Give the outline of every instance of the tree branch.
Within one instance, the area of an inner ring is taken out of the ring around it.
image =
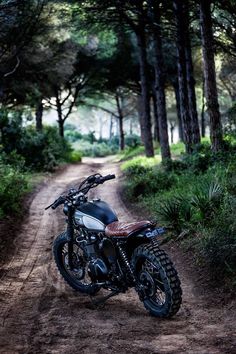
[[[5,74],[4,77],[7,77],[15,73],[20,64],[20,60],[18,56],[17,57],[17,62],[13,70]]]

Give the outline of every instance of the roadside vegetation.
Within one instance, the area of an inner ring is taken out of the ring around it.
[[[73,124],[67,124],[65,127],[65,137],[68,142],[72,145],[73,149],[80,152],[82,156],[97,157],[102,157],[110,155],[113,155],[118,153],[120,149],[119,145],[120,143],[118,135],[112,135],[109,139],[101,137],[97,138],[93,131],[87,134],[83,134],[79,132]],[[126,151],[130,150],[132,151],[137,149],[145,151],[141,144],[141,140],[139,136],[135,134],[129,134],[124,137],[124,142],[126,147]]]
[[[187,250],[191,252],[198,266],[203,267],[208,270],[214,280],[221,281],[220,285],[226,285],[231,288],[236,286],[236,221],[235,217],[236,211],[236,164],[235,160],[236,146],[236,139],[228,137],[225,142],[225,149],[217,154],[213,154],[207,142],[202,143],[194,153],[190,156],[184,153],[180,154],[175,160],[167,161],[163,164],[156,164],[144,157],[135,157],[122,163],[122,169],[126,178],[124,188],[126,197],[132,202],[138,203],[140,207],[144,208],[149,215],[167,228],[167,232],[164,242],[177,241]],[[179,150],[179,146],[172,146],[172,150]]]
[[[26,193],[30,191],[33,184],[33,180],[36,173],[45,172],[53,172],[60,163],[75,163],[81,161],[81,153],[74,150],[66,140],[61,139],[57,132],[56,128],[46,126],[43,131],[37,131],[34,126],[25,124],[25,113],[21,111],[16,112],[8,111],[3,111],[0,116],[1,145],[0,146],[0,198],[1,202],[0,207],[0,219],[9,214],[13,213],[20,213],[22,198]]]

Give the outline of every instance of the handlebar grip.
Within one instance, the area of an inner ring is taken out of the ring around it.
[[[65,202],[65,198],[61,196],[53,203],[53,205],[51,207],[54,211],[57,207]]]
[[[104,181],[114,179],[116,178],[115,174],[110,174],[104,177]]]
[[[97,177],[94,175],[90,176],[87,178],[87,180],[89,183],[94,183],[96,181]]]

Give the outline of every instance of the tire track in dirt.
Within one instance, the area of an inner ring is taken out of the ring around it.
[[[52,258],[51,249],[52,241],[56,235],[64,230],[64,220],[61,210],[54,211],[44,211],[44,207],[56,198],[69,184],[73,185],[78,179],[95,172],[99,172],[103,174],[114,173],[119,174],[119,166],[104,159],[93,160],[86,159],[84,164],[69,167],[58,175],[37,193],[30,207],[29,216],[25,222],[17,241],[15,254],[10,263],[4,267],[4,274],[0,286],[0,353],[74,353],[78,351],[85,354],[98,353],[180,353],[207,354],[236,353],[236,324],[235,313],[229,306],[220,308],[213,303],[209,305],[204,294],[200,295],[185,266],[177,256],[175,250],[170,248],[166,250],[175,257],[183,288],[183,305],[179,313],[172,320],[159,320],[150,316],[143,307],[134,291],[130,291],[109,300],[103,309],[92,309],[90,299],[71,290],[63,281],[57,271]],[[122,220],[129,221],[137,219],[125,206],[119,195],[119,188],[120,178],[107,183],[93,191],[92,196],[98,196],[110,203]]]

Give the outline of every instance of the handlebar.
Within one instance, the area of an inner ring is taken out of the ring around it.
[[[60,205],[65,203],[66,199],[66,197],[62,196],[59,197],[59,198],[55,200],[52,204],[45,208],[45,210],[49,209],[50,207],[54,210]]]
[[[70,191],[68,195],[66,196],[61,196],[52,203],[52,204],[45,208],[45,210],[51,208],[54,210],[60,205],[65,203],[67,201],[72,201],[73,196],[81,192],[84,194],[87,194],[89,190],[96,187],[100,184],[102,184],[106,181],[117,178],[114,174],[110,174],[104,177],[98,174],[93,174],[95,175],[92,175],[87,178],[82,182],[77,190],[73,190],[73,192]]]
[[[108,180],[114,179],[115,177],[115,175],[114,174],[108,175],[103,177],[101,176],[93,175],[88,177],[87,180],[90,183],[94,183],[101,184]]]

